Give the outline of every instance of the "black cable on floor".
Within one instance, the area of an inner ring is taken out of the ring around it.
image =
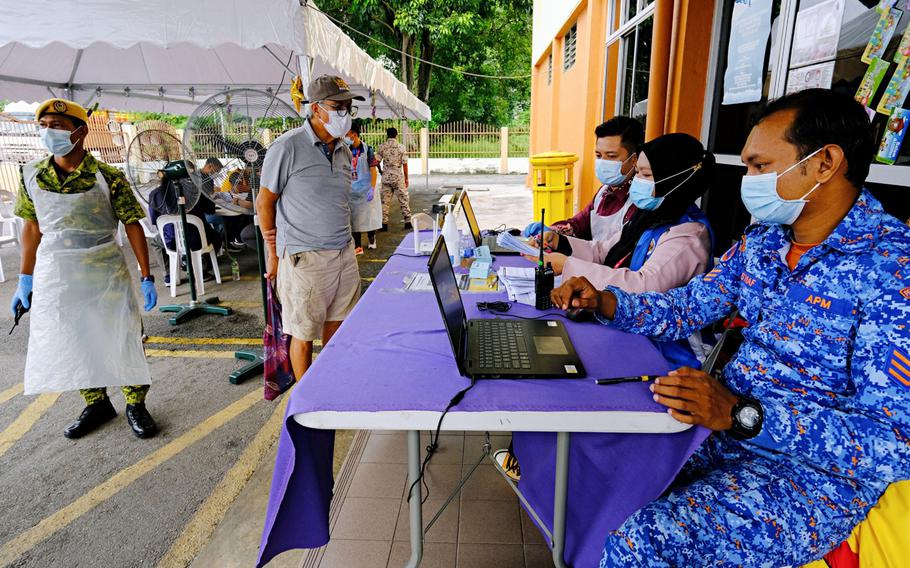
[[[454,407],[462,401],[466,393],[473,388],[477,380],[472,378],[470,385],[458,392],[450,401],[440,417],[435,432],[435,436],[431,434],[430,443],[426,448],[426,455],[422,463],[419,476],[411,485],[408,490],[408,496],[407,501],[410,502],[412,491],[415,486],[422,481],[426,491],[426,496],[421,500],[421,504],[425,503],[429,496],[429,488],[424,479],[425,471],[429,462],[438,449],[438,442],[443,420],[448,412]]]

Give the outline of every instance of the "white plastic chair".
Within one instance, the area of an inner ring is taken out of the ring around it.
[[[0,247],[10,244],[12,244],[18,247],[21,242],[21,234],[24,224],[23,220],[13,214],[15,195],[5,190],[0,190]],[[2,264],[2,259],[0,259],[0,283],[5,282],[6,279]]]
[[[157,219],[157,230],[165,246],[169,261],[170,297],[176,297],[176,287],[180,278],[179,263],[180,257],[186,254],[184,247],[184,238],[179,215],[163,215]],[[187,223],[197,228],[200,237],[201,249],[193,251],[189,255],[192,263],[196,281],[197,295],[205,294],[203,274],[203,255],[208,254],[211,261],[215,279],[218,284],[222,283],[220,272],[214,247],[207,240],[204,223],[201,219],[193,215],[187,215]],[[164,228],[169,225],[173,225],[174,229],[176,251],[169,248],[164,238]]]

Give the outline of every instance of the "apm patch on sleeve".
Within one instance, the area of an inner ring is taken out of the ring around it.
[[[887,367],[887,374],[904,386],[910,388],[910,356],[895,347],[890,355]]]

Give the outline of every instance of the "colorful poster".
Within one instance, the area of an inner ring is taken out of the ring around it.
[[[910,123],[910,110],[900,108],[896,108],[891,115],[889,120],[878,151],[875,159],[879,162],[889,164],[895,164],[903,141]]]
[[[910,88],[910,65],[907,61],[903,61],[896,69],[894,74],[890,80],[877,107],[877,112],[890,116],[894,108],[902,107]]]
[[[751,0],[751,2],[736,2],[733,9],[730,38],[727,56],[727,65],[724,76],[723,104],[727,105],[761,101],[763,88],[765,55],[770,34],[772,0]]]
[[[876,7],[876,11],[880,13],[884,13],[890,9],[896,4],[896,0],[880,0]]]
[[[865,63],[871,63],[872,58],[883,56],[901,18],[903,12],[899,10],[892,8],[887,13],[883,13],[880,17],[862,56],[861,61]]]
[[[890,63],[879,58],[875,57],[870,64],[855,95],[855,99],[865,106],[869,106],[890,66]]]
[[[790,94],[796,92],[812,88],[830,88],[833,77],[835,64],[834,60],[826,62],[789,70],[786,88],[786,94]]]
[[[894,57],[894,62],[899,65],[908,59],[910,59],[910,25],[909,23],[905,30]]]
[[[826,0],[818,4],[801,10],[797,14],[792,43],[790,65],[791,69],[808,65],[822,61],[830,60],[836,57],[839,38],[846,0]]]

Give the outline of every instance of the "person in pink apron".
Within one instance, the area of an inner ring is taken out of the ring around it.
[[[127,401],[127,422],[138,437],[149,438],[158,430],[144,403],[151,379],[142,343],[142,323],[132,279],[123,254],[113,236],[122,221],[141,272],[141,285],[145,311],[150,311],[158,301],[149,265],[147,244],[139,220],[145,216],[122,172],[98,161],[84,150],[89,112],[72,101],[52,99],[42,104],[37,111],[40,139],[53,155],[26,165],[22,170],[22,184],[15,212],[25,220],[19,283],[11,304],[12,311],[30,308],[30,332],[24,380],[24,394],[79,390],[87,405],[77,420],[63,432],[67,438],[80,438],[117,416],[105,387],[120,386]]]

